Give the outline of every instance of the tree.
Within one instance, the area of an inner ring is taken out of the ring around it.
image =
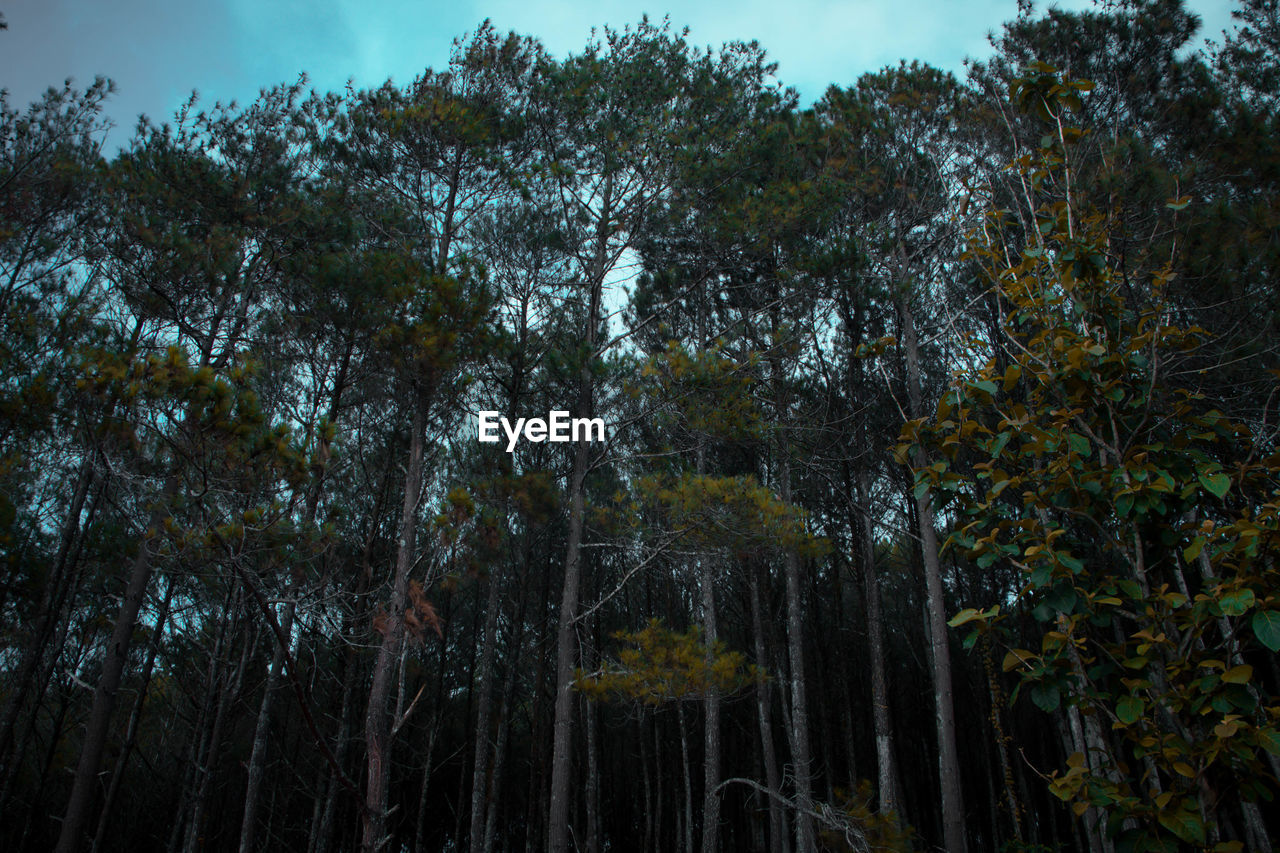
[[[577,373],[571,413],[574,417],[594,417],[600,360],[606,349],[602,313],[607,280],[627,250],[636,246],[655,213],[656,202],[669,186],[674,133],[688,121],[690,58],[684,39],[643,20],[635,29],[605,30],[605,39],[556,67],[544,63],[530,126],[538,141],[538,197],[555,220],[578,289],[568,307],[579,326],[580,346],[572,358]],[[587,476],[595,464],[593,449],[585,440],[576,446],[568,483],[568,526],[556,653],[556,690],[548,848],[559,853],[569,846],[570,748],[573,725],[572,677],[576,659],[574,639],[581,583]]]
[[[1062,79],[1048,66],[1036,66],[1013,93],[1044,118],[1047,133],[1041,146],[1017,163],[1037,227],[1032,245],[1015,252],[1003,238],[1004,216],[992,213],[970,249],[1003,308],[998,353],[978,347],[969,356],[980,368],[958,376],[933,417],[914,420],[905,427],[900,452],[928,446],[938,461],[914,466],[918,487],[958,498],[958,516],[947,545],[963,551],[980,568],[1006,560],[1022,573],[1018,604],[1039,622],[1038,649],[1011,649],[1003,666],[1018,673],[1036,705],[1048,712],[1065,707],[1075,751],[1049,783],[1054,794],[1099,823],[1086,827],[1098,848],[1175,849],[1182,845],[1269,848],[1255,801],[1271,796],[1264,771],[1275,752],[1277,700],[1252,678],[1255,650],[1280,648],[1272,610],[1278,595],[1270,556],[1277,544],[1275,495],[1280,462],[1272,448],[1257,445],[1248,427],[1223,415],[1178,380],[1181,366],[1202,342],[1204,331],[1171,324],[1167,297],[1170,268],[1154,269],[1137,298],[1131,298],[1110,235],[1111,220],[1073,194],[1073,159],[1081,132],[1069,126],[1069,114],[1092,84]],[[951,622],[993,632],[1012,617],[995,601],[988,609],[964,609]],[[1232,841],[1224,833],[1224,787],[1238,789],[1246,837]],[[1163,216],[1175,215],[1187,202],[1171,199]]]

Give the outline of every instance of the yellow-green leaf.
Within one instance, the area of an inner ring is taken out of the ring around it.
[[[1251,679],[1253,670],[1251,665],[1245,664],[1241,664],[1226,671],[1222,676],[1222,680],[1227,683],[1238,684],[1247,684]]]

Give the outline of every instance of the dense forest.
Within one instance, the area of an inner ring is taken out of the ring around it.
[[[485,23],[410,85],[322,94],[299,83],[266,89],[249,105],[190,105],[165,125],[144,121],[118,153],[103,149],[110,82],[55,88],[24,109],[0,100],[0,842],[5,851],[772,851],[1268,851],[1280,833],[1280,293],[1280,8],[1275,0],[1238,0],[1235,30],[1205,44],[1182,0],[1123,0],[1082,12],[1021,10],[962,78],[915,61],[884,68],[802,106],[755,42],[700,49],[674,25],[640,21],[562,58]],[[599,418],[606,431],[561,443],[530,427],[512,445],[478,441],[480,411],[510,418]]]

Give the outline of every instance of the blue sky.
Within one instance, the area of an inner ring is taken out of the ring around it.
[[[426,67],[443,67],[452,41],[489,17],[499,30],[534,35],[556,56],[581,50],[593,26],[633,24],[646,12],[655,20],[669,14],[673,25],[688,26],[693,43],[716,45],[729,40],[758,40],[779,65],[779,79],[799,89],[805,102],[818,97],[830,83],[850,84],[860,74],[903,59],[918,59],[959,72],[964,58],[988,53],[987,34],[1016,13],[1016,0],[791,0],[708,0],[675,5],[633,0],[309,0],[16,0],[0,0],[9,29],[0,33],[0,86],[9,90],[10,104],[21,107],[70,75],[82,86],[99,74],[113,78],[118,88],[108,110],[118,127],[111,142],[124,144],[139,113],[166,121],[195,88],[205,101],[253,98],[260,87],[293,80],[304,70],[315,89],[339,89],[350,79],[359,87],[377,85],[390,78],[405,84]],[[1202,35],[1217,37],[1230,23],[1230,0],[1192,0],[1187,4],[1203,18]],[[1056,5],[1078,9],[1092,5],[1086,0],[1063,0]]]

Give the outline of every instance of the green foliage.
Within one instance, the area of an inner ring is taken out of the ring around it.
[[[906,424],[899,453],[924,445],[938,462],[915,471],[917,487],[952,498],[957,524],[947,543],[981,568],[1004,561],[1021,571],[1020,606],[1039,623],[1038,649],[1010,651],[1005,660],[1044,712],[1068,706],[1103,736],[1055,773],[1049,789],[1081,813],[1092,806],[1106,814],[1109,833],[1152,849],[1205,844],[1204,814],[1215,807],[1205,790],[1231,784],[1248,800],[1272,797],[1275,781],[1267,774],[1264,752],[1272,751],[1280,718],[1280,698],[1266,694],[1247,660],[1275,649],[1280,583],[1274,560],[1280,549],[1280,454],[1255,444],[1250,428],[1211,408],[1179,379],[1179,362],[1193,354],[1204,332],[1172,323],[1165,295],[1170,272],[1158,268],[1136,289],[1111,254],[1108,217],[1073,200],[1070,155],[1077,136],[1064,122],[1086,84],[1051,80],[1052,70],[1040,66],[1020,91],[1049,125],[1042,147],[1016,163],[1029,196],[1039,200],[1030,214],[1037,226],[1021,251],[1010,246],[1005,218],[994,213],[973,240],[969,257],[983,270],[1002,309],[998,349],[984,360],[976,343],[969,356],[982,366],[957,378],[932,417]],[[1007,635],[1009,615],[997,608],[963,611],[953,622]]]
[[[718,344],[692,353],[684,344],[671,339],[664,350],[648,358],[639,368],[638,377],[628,388],[635,397],[644,397],[654,410],[652,422],[655,429],[677,429],[682,433],[728,441],[758,441],[766,431],[759,407],[750,394],[757,377],[758,358],[750,357],[740,361],[726,356]]]
[[[637,478],[634,510],[644,509],[660,523],[663,529],[673,532],[679,542],[701,548],[722,548],[746,554],[767,546],[793,550],[803,555],[820,556],[829,551],[829,543],[809,532],[802,510],[785,503],[750,475],[734,476],[701,475],[685,472],[678,476],[654,475]]]

